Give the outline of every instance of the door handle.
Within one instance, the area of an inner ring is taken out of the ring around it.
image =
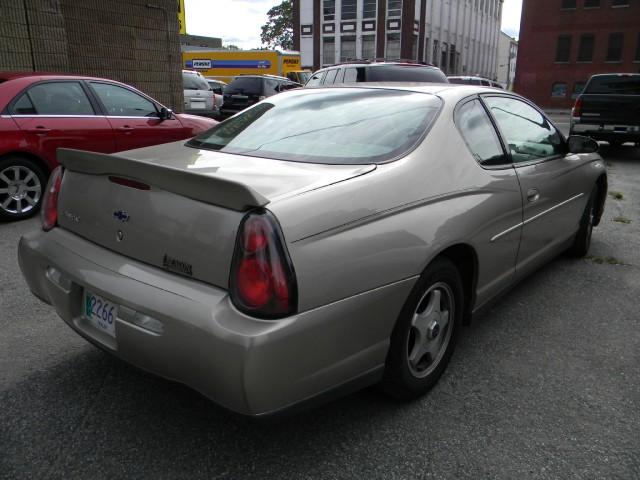
[[[52,130],[43,126],[36,126],[35,128],[27,129],[28,134],[29,133],[40,134],[45,134],[51,131]]]
[[[135,128],[128,125],[123,125],[125,126],[119,127],[117,129],[118,131],[129,132],[133,131],[134,129]]]
[[[537,201],[540,197],[540,193],[537,189],[533,188],[532,188],[527,191],[527,200],[532,203]]]

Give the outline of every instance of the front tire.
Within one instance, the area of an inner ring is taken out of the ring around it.
[[[459,328],[462,322],[464,307],[464,297],[461,277],[455,265],[446,258],[437,258],[426,269],[413,289],[401,312],[393,332],[384,375],[381,386],[388,394],[401,399],[412,399],[423,395],[435,385],[448,364],[454,349]]]
[[[574,242],[568,251],[570,255],[579,258],[586,256],[589,250],[591,242],[593,228],[595,220],[596,210],[596,201],[598,193],[597,185],[593,190],[591,194],[580,222],[580,227],[575,237]]]
[[[0,160],[0,220],[20,220],[30,217],[38,212],[46,185],[47,176],[40,166],[35,162],[27,158],[12,156]]]

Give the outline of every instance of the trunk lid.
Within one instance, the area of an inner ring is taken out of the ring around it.
[[[189,148],[178,142],[110,155],[71,150],[58,150],[59,160],[66,168],[59,200],[59,225],[103,247],[140,261],[226,289],[238,226],[247,210],[364,174],[375,169],[375,165],[331,165],[309,164],[240,156]],[[123,186],[121,179],[138,182]]]

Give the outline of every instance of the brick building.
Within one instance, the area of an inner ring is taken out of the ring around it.
[[[515,84],[515,91],[529,98],[539,105],[548,108],[570,108],[591,75],[598,73],[632,73],[640,71],[640,0],[524,0],[521,21]]]
[[[104,77],[131,84],[170,107],[180,111],[182,104],[181,56],[178,29],[177,0],[0,0],[0,71],[39,71],[72,73]]]
[[[480,75],[494,79],[496,75],[497,47],[501,21],[503,0],[294,0],[294,49],[300,51],[303,66],[315,69],[350,59],[411,59],[435,64],[448,74]]]

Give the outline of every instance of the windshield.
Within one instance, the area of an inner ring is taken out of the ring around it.
[[[188,142],[188,146],[271,159],[333,164],[364,164],[384,162],[404,154],[418,142],[436,117],[441,105],[439,98],[429,94],[394,90],[341,88],[340,89],[302,90],[273,97],[227,120]]]
[[[429,67],[394,65],[372,65],[369,70],[367,81],[372,82],[421,82],[444,83],[450,83],[442,71],[436,68]]]
[[[210,90],[210,87],[207,81],[202,76],[195,74],[187,73],[183,73],[183,88],[186,90]]]
[[[585,89],[584,94],[617,94],[640,95],[640,75],[628,75],[626,76],[612,75],[610,76],[602,76],[592,77]]]

